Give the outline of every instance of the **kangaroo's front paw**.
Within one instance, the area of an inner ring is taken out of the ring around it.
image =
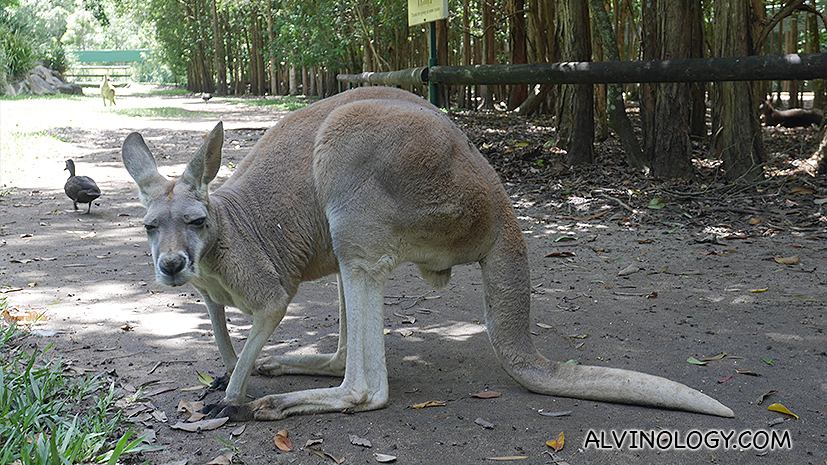
[[[229,372],[219,377],[214,378],[210,385],[204,388],[200,393],[197,400],[202,400],[210,393],[216,391],[225,391],[229,383],[230,376]]]
[[[207,389],[209,392],[216,391],[225,391],[229,383],[230,377],[230,373],[225,373],[224,375],[214,378],[212,382]]]
[[[209,418],[222,418],[227,417],[232,421],[252,421],[254,418],[252,410],[246,405],[242,405],[238,406],[234,405],[228,405],[223,403],[211,404],[206,405],[198,411],[205,414]]]

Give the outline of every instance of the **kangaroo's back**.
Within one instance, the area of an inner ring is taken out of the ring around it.
[[[231,187],[235,182],[248,177],[267,176],[279,172],[292,175],[311,173],[315,137],[319,129],[331,112],[348,103],[360,100],[390,99],[411,102],[438,111],[436,107],[420,97],[396,88],[378,86],[354,89],[322,100],[314,104],[292,112],[265,133],[248,155],[238,166],[233,176],[224,184]],[[312,176],[305,176],[303,181],[312,183]],[[293,172],[300,169],[303,173]]]

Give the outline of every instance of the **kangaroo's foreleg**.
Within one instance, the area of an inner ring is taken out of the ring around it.
[[[283,355],[267,357],[261,361],[257,371],[265,375],[276,376],[287,374],[330,376],[342,377],[345,373],[345,366],[347,351],[347,320],[344,288],[340,274],[337,274],[339,307],[339,338],[336,352],[329,354]]]
[[[261,350],[285,314],[286,304],[279,309],[275,310],[264,308],[253,313],[253,322],[248,336],[234,369],[230,374],[230,378],[226,388],[224,400],[219,403],[205,406],[201,411],[211,416],[237,418],[238,406],[246,401],[246,393],[249,380],[256,359]]]
[[[346,354],[346,368],[343,382],[339,387],[306,390],[266,396],[235,407],[228,407],[219,414],[236,421],[263,420],[277,420],[293,414],[317,413],[343,411],[364,411],[384,407],[388,399],[388,384],[385,360],[383,328],[383,300],[385,272],[378,276],[360,266],[350,267],[342,264],[341,275],[347,308],[350,313],[346,321],[348,344]]]

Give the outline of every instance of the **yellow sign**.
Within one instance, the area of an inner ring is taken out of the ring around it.
[[[426,23],[448,18],[449,13],[447,0],[408,0],[408,21],[410,26]]]

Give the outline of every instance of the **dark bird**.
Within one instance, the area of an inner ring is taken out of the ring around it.
[[[202,93],[200,97],[204,100],[205,104],[212,98],[212,95],[209,93]]]
[[[87,211],[88,214],[91,209],[91,203],[101,195],[101,192],[94,180],[86,176],[75,176],[75,166],[73,160],[70,159],[65,162],[67,167],[64,169],[69,171],[70,175],[64,186],[64,190],[67,196],[73,200],[74,209],[78,211],[78,202],[89,204]]]

